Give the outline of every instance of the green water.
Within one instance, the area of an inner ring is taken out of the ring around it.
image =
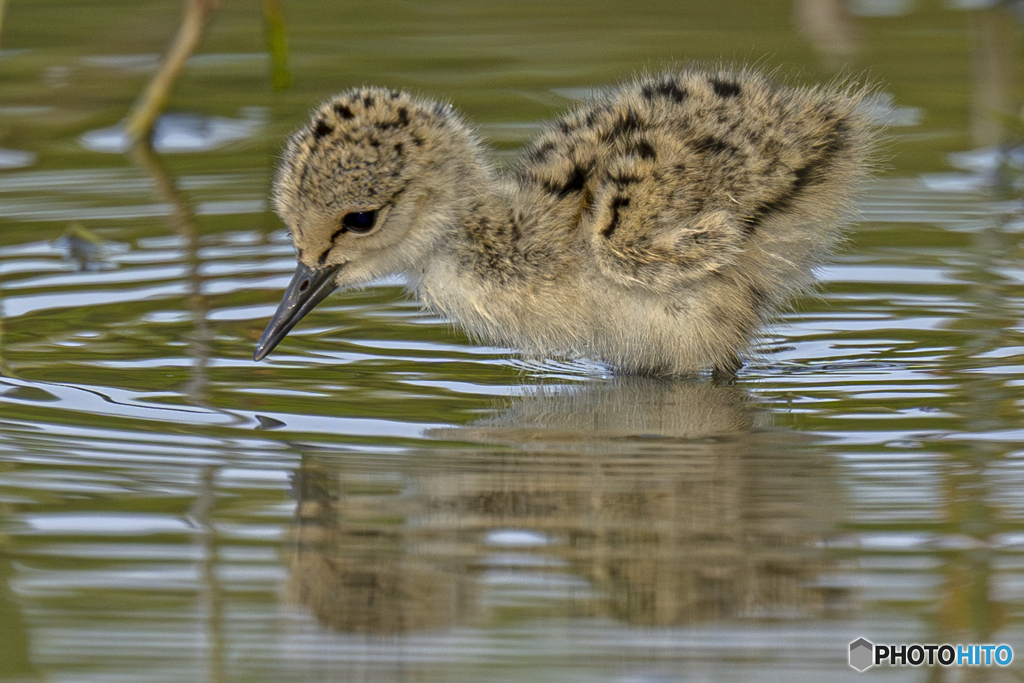
[[[284,2],[293,87],[274,92],[258,1],[225,0],[169,106],[198,146],[222,124],[238,135],[222,146],[143,159],[89,150],[81,136],[116,125],[150,74],[180,15],[179,2],[8,0],[0,32],[0,195],[0,679],[25,681],[654,681],[1019,680],[1024,648],[1024,213],[1021,159],[983,153],[998,139],[1019,143],[1019,123],[987,124],[991,111],[1021,106],[1019,23],[1001,11],[960,11],[940,2],[856,2],[845,21],[801,20],[815,3],[401,2]],[[591,361],[522,361],[507,350],[475,345],[387,283],[325,301],[264,364],[252,363],[252,350],[295,264],[285,231],[265,202],[274,162],[286,134],[330,93],[365,82],[403,88],[453,101],[503,158],[582,91],[675,62],[719,60],[761,63],[800,83],[864,77],[887,96],[887,158],[860,203],[861,216],[842,252],[821,272],[822,296],[803,300],[770,331],[734,385],[617,377]],[[880,643],[1007,643],[1018,654],[1012,667],[850,669],[846,649],[859,636]]]

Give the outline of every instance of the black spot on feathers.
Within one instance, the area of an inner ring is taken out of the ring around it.
[[[568,178],[559,184],[551,181],[546,181],[543,183],[546,190],[550,193],[558,197],[564,197],[572,193],[581,191],[585,186],[587,179],[587,169],[579,165],[575,165]]]
[[[711,78],[710,83],[716,95],[723,98],[730,98],[739,96],[741,92],[741,88],[737,83],[721,80],[717,78]]]
[[[334,128],[327,123],[323,119],[318,119],[314,127],[313,132],[314,137],[318,140],[332,133]]]
[[[644,98],[650,101],[657,97],[666,98],[678,104],[684,101],[688,96],[688,92],[671,81],[664,81],[656,84],[646,84],[641,89],[641,93]]]
[[[620,218],[620,209],[629,207],[631,199],[627,197],[617,196],[612,200],[611,207],[611,219],[608,225],[602,231],[602,236],[609,239],[616,229]]]

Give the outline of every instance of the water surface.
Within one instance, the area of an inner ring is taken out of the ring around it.
[[[1013,22],[937,4],[855,3],[847,22],[817,23],[789,3],[641,3],[626,10],[613,3],[294,3],[285,8],[295,87],[272,93],[257,8],[226,2],[176,91],[159,155],[126,157],[103,145],[149,73],[179,14],[177,2],[81,3],[8,3],[0,56],[0,535],[0,678],[15,680],[690,681],[858,679],[845,662],[848,642],[1009,643],[1024,658],[1024,283],[1020,157],[992,151],[992,130],[973,116],[1022,91],[983,53]],[[287,132],[332,91],[369,81],[448,98],[476,122],[501,159],[584,91],[678,59],[761,61],[805,83],[861,72],[879,84],[890,157],[860,201],[861,219],[833,263],[821,270],[822,295],[803,299],[771,329],[734,384],[623,378],[588,360],[522,360],[507,350],[474,344],[388,282],[323,303],[264,364],[252,363],[252,349],[294,268],[291,246],[266,201],[275,156]],[[899,680],[1019,680],[1014,670],[948,671],[907,668],[881,672]]]

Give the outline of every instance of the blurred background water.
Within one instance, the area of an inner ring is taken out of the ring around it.
[[[914,0],[480,2],[407,0],[283,2],[292,87],[274,91],[258,0],[224,0],[156,128],[156,154],[125,156],[115,127],[154,69],[181,16],[178,0],[8,0],[0,39],[0,679],[26,681],[824,681],[858,678],[846,662],[848,642],[862,636],[877,643],[1008,643],[1024,659],[1024,232],[1020,3]],[[582,92],[676,62],[721,60],[762,65],[802,84],[853,76],[880,84],[876,115],[888,124],[887,159],[860,202],[861,217],[843,251],[821,273],[823,296],[804,299],[772,329],[735,384],[619,378],[593,362],[521,361],[506,349],[482,347],[420,309],[391,281],[322,304],[266,363],[252,364],[252,349],[294,268],[291,244],[265,200],[282,140],[321,98],[369,82],[446,98],[466,114],[503,160]],[[886,680],[1021,681],[1019,661],[1008,669],[889,669]]]

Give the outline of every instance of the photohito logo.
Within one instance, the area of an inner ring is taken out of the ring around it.
[[[886,663],[890,666],[919,666],[923,665],[960,666],[1007,666],[1013,661],[1013,651],[1010,646],[989,644],[954,645],[918,644],[876,645],[862,637],[850,642],[848,660],[850,667],[862,672],[873,666]]]

